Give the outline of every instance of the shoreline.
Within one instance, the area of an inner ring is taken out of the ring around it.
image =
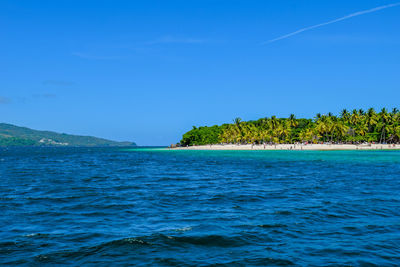
[[[166,149],[175,150],[283,150],[308,151],[312,151],[347,150],[400,150],[400,145],[398,144],[338,144],[280,144],[272,145],[268,144],[264,145],[255,145],[247,144],[243,145],[233,144],[216,144],[212,145],[204,145],[184,147],[168,148]]]

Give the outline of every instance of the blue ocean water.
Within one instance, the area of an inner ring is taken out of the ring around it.
[[[230,266],[319,266],[323,265],[392,266],[400,265],[400,151],[168,151],[157,149],[83,148],[15,148],[0,150],[0,264],[28,265],[79,265],[194,266],[223,265]]]

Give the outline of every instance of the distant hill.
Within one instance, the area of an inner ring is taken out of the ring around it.
[[[85,147],[92,146],[136,146],[135,142],[118,142],[100,138],[89,136],[85,136],[73,135],[48,131],[40,131],[4,123],[0,123],[0,146],[70,146],[81,146]]]

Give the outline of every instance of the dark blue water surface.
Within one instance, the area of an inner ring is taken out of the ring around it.
[[[0,264],[31,265],[130,265],[197,266],[217,265],[236,266],[267,265],[273,266],[290,265],[310,266],[333,265],[366,265],[389,266],[400,265],[400,151],[329,151],[165,151],[153,149],[85,148],[20,148],[0,150]]]

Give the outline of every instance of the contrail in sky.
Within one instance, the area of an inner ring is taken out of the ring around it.
[[[315,25],[300,29],[296,31],[279,37],[262,43],[264,45],[272,43],[280,40],[285,39],[290,37],[301,33],[307,31],[324,26],[338,22],[362,15],[375,12],[380,10],[398,6],[400,5],[400,2],[382,6],[366,10],[353,13],[327,22]]]

